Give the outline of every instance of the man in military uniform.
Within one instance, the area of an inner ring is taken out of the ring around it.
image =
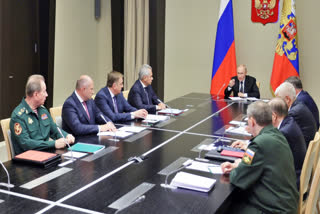
[[[247,214],[256,213],[268,213],[279,214],[288,213],[293,214],[297,213],[298,195],[296,184],[296,178],[292,153],[288,144],[285,138],[278,129],[272,126],[272,114],[271,107],[263,102],[260,101],[250,104],[247,110],[248,120],[248,130],[254,137],[248,147],[242,159],[238,159],[234,163],[226,162],[221,165],[222,171],[227,174],[230,173],[230,182],[241,190],[232,204],[232,209],[229,213],[243,213]]]
[[[51,148],[55,148],[57,149],[64,148],[66,145],[65,139],[61,135],[57,128],[57,125],[53,122],[52,118],[47,110],[43,105],[48,95],[46,91],[46,87],[43,76],[39,75],[33,75],[28,78],[26,86],[26,97],[22,99],[21,103],[15,108],[11,116],[10,127],[13,146],[16,155],[28,150],[43,150]],[[74,137],[66,132],[62,131],[63,135],[65,136],[68,143],[74,143]]]

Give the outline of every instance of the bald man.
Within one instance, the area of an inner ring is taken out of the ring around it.
[[[62,126],[64,130],[66,130],[76,136],[82,135],[95,134],[102,131],[115,131],[116,129],[111,120],[101,112],[92,99],[92,95],[94,94],[94,85],[93,81],[90,77],[86,75],[82,75],[77,81],[76,86],[76,90],[72,94],[65,102],[62,109]]]

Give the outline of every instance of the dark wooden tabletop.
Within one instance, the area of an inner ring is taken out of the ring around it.
[[[247,103],[235,102],[224,100],[213,100],[209,94],[191,93],[168,102],[171,108],[188,109],[185,113],[171,118],[167,121],[148,128],[142,132],[116,142],[109,137],[88,136],[78,137],[75,141],[88,143],[105,145],[104,153],[99,152],[85,157],[63,167],[55,166],[45,169],[31,165],[21,164],[10,161],[4,163],[10,174],[11,182],[15,187],[10,189],[0,186],[0,213],[115,213],[118,209],[112,208],[112,204],[128,196],[127,201],[132,197],[143,195],[144,199],[136,203],[130,203],[127,208],[123,205],[119,213],[224,213],[228,206],[234,189],[226,176],[185,169],[183,171],[207,177],[216,179],[216,184],[210,192],[205,193],[182,189],[169,189],[161,187],[167,177],[159,172],[163,170],[180,159],[194,159],[199,156],[199,152],[193,149],[207,139],[215,139],[221,136],[231,138],[243,138],[238,136],[226,135],[223,131],[232,119],[241,120],[247,108]],[[117,124],[118,127],[125,125],[133,125],[142,126],[141,121],[133,121],[129,123]],[[142,157],[146,158],[139,163],[127,160],[133,157]],[[7,176],[1,169],[0,182],[7,182]],[[144,193],[138,192],[146,186],[150,187]],[[68,150],[51,151],[62,154]],[[168,178],[170,182],[175,173]]]

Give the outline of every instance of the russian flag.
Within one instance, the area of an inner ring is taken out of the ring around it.
[[[295,12],[295,0],[284,0],[283,5],[281,18],[280,23],[280,31],[278,35],[278,39],[276,49],[273,66],[272,74],[270,82],[271,88],[274,93],[277,87],[289,77],[292,76],[299,76],[299,56],[298,52],[297,31]]]
[[[215,45],[211,84],[211,89],[210,93],[213,95],[217,95],[219,96],[224,94],[224,89],[228,84],[232,76],[236,76],[236,60],[235,49],[234,34],[233,13],[232,0],[221,0],[220,4],[219,19],[217,28]]]

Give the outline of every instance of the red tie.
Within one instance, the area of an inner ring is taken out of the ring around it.
[[[85,108],[85,110],[88,116],[88,117],[90,121],[90,116],[88,110],[87,105],[85,101],[83,101],[83,104]]]

